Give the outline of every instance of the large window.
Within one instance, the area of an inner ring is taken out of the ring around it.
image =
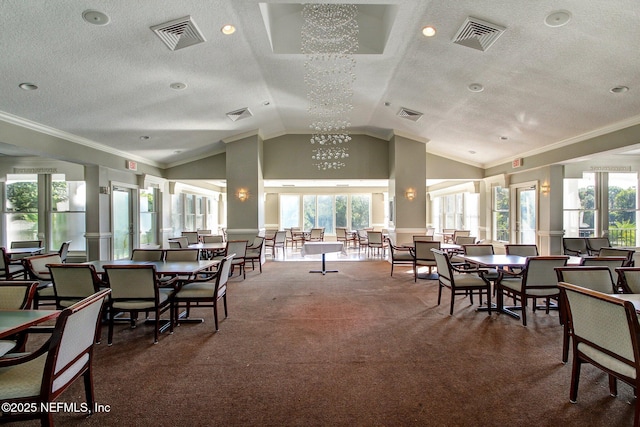
[[[64,175],[53,175],[52,178],[50,191],[51,199],[51,206],[49,236],[49,251],[57,251],[64,241],[71,241],[69,250],[74,251],[86,251],[86,243],[84,235],[86,228],[86,186],[84,181],[65,181]]]
[[[157,244],[158,222],[157,195],[158,191],[156,188],[140,189],[140,223],[139,227],[140,235],[140,245],[153,245]]]
[[[6,183],[6,188],[5,215],[7,235],[7,246],[11,241],[26,240],[38,240],[38,175],[8,175]]]
[[[370,226],[371,195],[295,195],[281,194],[280,199],[280,224],[281,228],[302,227],[305,231],[314,228],[324,228],[326,234],[335,234],[335,227],[346,227],[352,229],[361,229]]]
[[[440,230],[445,229],[471,230],[471,236],[478,236],[479,214],[478,208],[479,202],[479,195],[474,193],[465,192],[457,193],[434,197],[432,200],[432,212],[433,226]]]
[[[510,212],[510,208],[509,189],[501,186],[494,186],[492,189],[492,225],[493,235],[492,239],[496,241],[509,242],[510,236],[509,218]]]
[[[173,236],[180,236],[181,232],[185,230],[184,213],[184,194],[180,193],[176,194],[171,194],[171,207],[170,224]]]
[[[608,194],[609,214],[608,227],[610,240],[613,245],[622,246],[637,246],[637,222],[638,217],[637,202],[637,175],[634,173],[609,173],[608,178]]]
[[[565,235],[567,237],[590,237],[596,235],[596,221],[597,217],[596,202],[596,173],[584,173],[582,178],[568,178],[564,180],[563,202],[564,216],[563,220]]]

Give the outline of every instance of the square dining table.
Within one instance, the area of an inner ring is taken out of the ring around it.
[[[4,338],[25,330],[32,326],[57,318],[61,311],[57,310],[0,310],[0,339]]]

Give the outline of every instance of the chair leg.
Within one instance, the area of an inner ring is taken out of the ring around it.
[[[108,334],[108,346],[112,345],[113,332],[114,322],[114,318],[115,314],[113,311],[112,307],[109,307],[108,311],[109,315]]]
[[[83,375],[85,391],[85,396],[88,407],[88,413],[91,414],[93,413],[94,401],[94,390],[93,385],[91,365],[90,364],[88,368]]]
[[[570,389],[570,403],[576,403],[577,399],[579,380],[582,361],[580,360],[574,355],[572,366],[572,373]]]
[[[526,313],[527,309],[526,308],[526,303],[527,299],[526,296],[522,295],[521,296],[521,304],[522,308],[521,311],[521,315],[523,326],[527,326],[527,322]],[[534,308],[535,306],[535,300],[534,302]]]
[[[616,397],[618,394],[617,385],[617,381],[615,377],[613,375],[609,374],[609,386],[610,394],[612,397]]]
[[[218,328],[218,316],[217,305],[217,301],[214,301],[213,305],[214,317],[214,321],[215,329],[216,333],[219,329]]]

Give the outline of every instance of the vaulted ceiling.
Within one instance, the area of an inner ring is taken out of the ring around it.
[[[63,135],[70,140],[123,153],[163,167],[223,151],[226,143],[241,135],[258,132],[265,139],[288,133],[307,133],[310,120],[304,74],[305,56],[300,53],[301,4],[289,1],[219,0],[103,0],[99,2],[80,0],[3,0],[0,4],[0,119]],[[640,123],[640,57],[637,46],[640,36],[640,6],[636,0],[566,0],[560,3],[547,0],[516,2],[512,0],[371,0],[357,3],[361,50],[355,56],[354,107],[351,114],[352,131],[388,139],[393,133],[425,142],[425,151],[484,167]],[[188,17],[205,41],[171,51],[151,27]],[[491,45],[484,46],[475,26],[458,44],[454,40],[469,17],[474,22],[486,23],[496,34]],[[0,135],[0,152],[14,154],[21,151]],[[401,109],[423,113],[417,122],[398,115]],[[420,31],[429,24],[437,29],[434,37],[424,37]],[[224,35],[220,29],[228,23],[237,27],[233,35]],[[232,120],[227,113],[247,110],[239,120]],[[38,86],[34,91],[19,88],[23,82]]]

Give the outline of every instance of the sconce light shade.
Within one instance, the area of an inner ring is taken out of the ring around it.
[[[546,183],[542,183],[540,187],[540,193],[544,195],[548,195],[550,191],[550,185]]]
[[[415,199],[416,195],[416,190],[412,188],[410,188],[406,190],[405,195],[406,198],[411,201]]]
[[[249,197],[249,194],[247,190],[245,189],[239,189],[237,193],[237,198],[242,202],[246,201]]]

